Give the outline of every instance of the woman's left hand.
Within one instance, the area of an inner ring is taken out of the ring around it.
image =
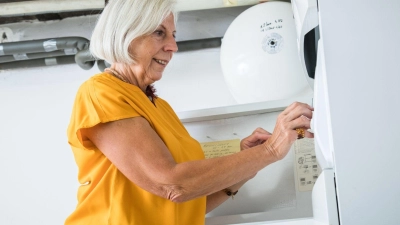
[[[241,140],[240,145],[241,151],[246,149],[254,147],[263,143],[272,135],[271,133],[259,127],[252,132],[252,134],[245,138]]]
[[[251,148],[264,143],[272,134],[262,128],[259,127],[253,131],[252,134],[245,138],[241,140],[240,145],[241,152],[242,151]],[[243,185],[244,183],[250,179],[254,178],[254,176],[258,173],[255,173],[250,177],[239,184],[239,187]]]

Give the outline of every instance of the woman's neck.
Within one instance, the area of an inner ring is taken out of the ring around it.
[[[129,83],[138,87],[144,92],[146,93],[146,90],[149,85],[149,84],[145,82],[142,78],[144,77],[143,75],[141,76],[140,70],[134,70],[134,68],[129,67],[118,64],[114,64],[111,66],[111,70],[112,70],[122,77],[125,82]]]
[[[124,67],[112,65],[111,68],[106,68],[104,71],[113,75],[124,82],[129,83],[138,87],[149,97],[150,97],[152,102],[154,103],[154,99],[158,97],[155,95],[155,91],[156,91],[153,85],[151,84],[147,85],[145,84],[141,86],[140,87],[140,83],[137,78],[134,74],[133,72],[128,72],[132,70],[126,69]]]

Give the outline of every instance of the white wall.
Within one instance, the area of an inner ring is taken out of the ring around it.
[[[72,106],[76,91],[81,83],[100,70],[95,67],[88,71],[84,71],[74,64],[41,68],[0,71],[0,171],[1,176],[0,195],[0,223],[9,225],[18,224],[63,224],[64,220],[73,210],[76,204],[77,176],[77,170],[72,153],[66,139],[66,131],[69,121]],[[157,93],[168,101],[177,111],[181,111],[232,105],[236,104],[224,82],[219,64],[219,48],[185,53],[177,53],[165,72],[163,79],[156,84]],[[56,22],[11,24],[6,27],[12,28],[14,41],[69,36],[80,36],[88,38],[95,21],[94,17],[66,19]],[[220,11],[208,15],[204,12],[181,14],[180,21],[178,25],[178,40],[192,39],[194,34],[199,38],[222,36],[230,22],[242,9],[238,8],[228,12]],[[220,22],[213,24],[214,19]]]
[[[95,68],[90,71],[84,71],[76,65],[67,65],[42,68],[0,71],[0,166],[2,177],[0,189],[0,224],[62,224],[67,215],[70,214],[76,204],[77,172],[72,153],[67,143],[66,132],[75,93],[80,84],[92,74],[97,72]],[[73,36],[89,37],[92,22],[88,20],[79,22],[79,26],[70,26],[79,20],[74,20],[52,23],[29,23],[15,24],[8,26],[14,32],[13,41],[39,39],[52,37]],[[64,30],[58,28],[70,28]]]
[[[25,70],[0,73],[0,168],[1,174],[0,199],[0,224],[62,224],[64,219],[71,211],[76,203],[76,191],[78,184],[76,179],[77,169],[74,163],[73,156],[66,139],[66,131],[74,97],[74,93],[82,81],[89,76],[73,72],[72,66],[57,67],[32,70]]]

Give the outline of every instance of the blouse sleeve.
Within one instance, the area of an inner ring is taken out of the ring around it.
[[[121,119],[142,116],[131,105],[131,103],[124,94],[124,92],[119,90],[115,83],[100,79],[90,79],[81,85],[77,93],[74,104],[70,124],[68,128],[68,137],[69,143],[73,146],[88,149],[93,149],[94,145],[91,141],[82,136],[80,130],[84,128],[89,128],[101,123],[105,123]]]

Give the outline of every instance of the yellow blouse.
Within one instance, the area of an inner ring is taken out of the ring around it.
[[[102,153],[91,141],[82,141],[79,129],[92,127],[100,123],[104,123],[121,119],[142,116],[148,121],[164,142],[177,163],[204,159],[204,155],[198,142],[191,137],[167,102],[160,98],[155,98],[155,106],[138,87],[124,82],[106,73],[101,73],[94,76],[80,86],[76,97],[70,122],[67,133],[69,145],[70,144],[79,170],[78,179],[81,185],[78,190],[78,203],[76,209],[66,220],[65,225],[174,225],[198,225],[205,224],[206,196],[182,203],[175,203],[143,190],[125,177]]]

